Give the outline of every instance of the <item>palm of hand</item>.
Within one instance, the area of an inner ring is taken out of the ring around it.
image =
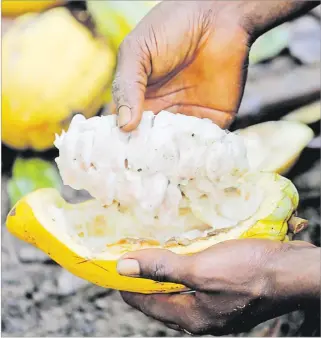
[[[189,37],[190,42],[178,50],[178,55],[174,55],[174,50],[168,52],[166,58],[176,60],[170,72],[157,53],[151,52],[156,56],[152,58],[153,71],[147,85],[145,96],[144,109],[158,112],[164,109],[172,112],[195,116],[202,118],[209,118],[222,127],[227,127],[232,121],[236,113],[243,90],[243,83],[246,75],[245,66],[248,51],[243,42],[239,48],[235,44],[236,35],[230,37],[219,32],[208,32],[199,36],[197,42],[192,33]],[[158,46],[159,50],[164,46]],[[224,35],[227,39],[223,40]]]
[[[151,110],[156,113],[162,110],[205,118],[209,118],[222,127],[228,127],[236,113],[242,95],[246,72],[246,66],[249,49],[247,42],[248,36],[241,28],[226,15],[214,13],[213,5],[209,1],[208,8],[196,2],[183,3],[184,8],[179,11],[176,3],[168,2],[163,2],[143,20],[126,40],[120,50],[119,59],[119,68],[123,70],[122,65],[132,68],[136,76],[138,66],[129,64],[129,50],[139,56],[140,60],[139,70],[140,76],[134,80],[127,79],[128,85],[121,88],[130,88],[129,82],[135,82],[140,84],[141,92],[136,95],[132,92],[122,93],[129,105],[135,109],[138,104],[140,111]],[[139,50],[135,49],[139,45]]]

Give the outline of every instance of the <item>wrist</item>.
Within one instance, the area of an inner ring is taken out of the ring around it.
[[[274,1],[266,0],[268,1],[238,1],[232,2],[228,1],[224,4],[218,5],[231,14],[239,25],[241,27],[247,32],[250,38],[250,42],[252,43],[260,36],[269,30],[285,22],[301,15],[318,6],[320,2],[316,1],[308,1],[294,0],[282,1],[278,0]]]
[[[221,1],[211,0],[210,5],[214,19],[213,21],[215,25],[215,31],[222,27],[231,34],[240,36],[242,41],[239,41],[248,45],[250,44],[250,40],[252,40],[251,34],[252,34],[251,30],[247,29],[244,18],[245,18],[245,13],[248,11],[249,1]],[[206,1],[201,1],[202,5],[208,6],[209,3]]]
[[[275,261],[270,263],[270,270],[272,276],[274,297],[286,307],[290,311],[296,310],[316,305],[320,303],[320,248],[314,246],[303,242],[292,242],[283,244],[283,249],[279,258],[275,259]]]

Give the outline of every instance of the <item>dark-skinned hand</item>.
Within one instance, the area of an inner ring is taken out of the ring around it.
[[[260,35],[271,28],[318,5],[318,1],[263,1],[221,1],[199,1],[163,1],[152,9],[125,39],[119,48],[116,73],[113,85],[114,113],[118,114],[118,124],[125,132],[137,128],[144,110],[151,110],[156,114],[162,110],[210,119],[223,128],[229,127],[238,109],[243,92],[246,78],[248,57],[251,44]]]
[[[164,323],[170,328],[187,332],[198,335],[203,334],[221,335],[244,332],[249,330],[258,324],[269,319],[317,302],[320,298],[320,272],[317,268],[320,263],[320,249],[306,242],[296,241],[289,243],[283,243],[261,239],[244,239],[222,242],[202,252],[187,256],[178,255],[164,249],[146,249],[126,254],[118,263],[118,272],[124,275],[152,279],[156,281],[180,283],[196,292],[177,294],[159,294],[149,295],[126,292],[122,292],[123,299],[129,304],[147,315]]]
[[[162,110],[205,118],[210,118],[222,127],[229,126],[238,108],[246,75],[248,52],[248,34],[235,20],[235,15],[230,15],[229,8],[219,9],[215,7],[211,1],[164,1],[155,7],[126,38],[120,47],[115,78],[113,85],[113,93],[119,115],[119,125],[125,131],[129,131],[137,127],[143,111],[151,110],[156,113]]]

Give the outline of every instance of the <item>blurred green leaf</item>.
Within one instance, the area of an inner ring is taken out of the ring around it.
[[[288,47],[290,39],[290,27],[288,23],[285,23],[271,30],[264,34],[255,41],[251,49],[249,57],[250,64],[255,64],[278,55],[281,51]]]
[[[104,1],[87,0],[87,8],[95,22],[98,32],[108,38],[115,49],[117,49],[125,37],[137,24],[150,10],[154,6],[159,2],[156,1]]]
[[[38,189],[43,188],[54,188],[60,191],[62,186],[62,182],[59,174],[57,169],[53,163],[40,159],[36,158],[28,159],[17,158],[13,166],[12,175],[11,179],[8,182],[7,188],[8,194],[10,201],[11,207],[20,199],[27,194]]]

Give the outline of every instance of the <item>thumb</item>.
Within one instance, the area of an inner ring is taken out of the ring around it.
[[[117,64],[115,76],[112,87],[113,100],[115,104],[116,112],[118,116],[118,126],[125,131],[133,131],[138,125],[142,116],[142,111],[148,76],[147,72],[151,70],[149,54],[144,52],[144,47],[140,46],[139,39],[134,36],[127,36],[119,48],[117,60]]]
[[[121,257],[117,265],[117,270],[119,274],[131,277],[137,277],[146,278],[161,282],[170,282],[182,284],[192,288],[194,287],[193,279],[191,273],[192,269],[192,256],[179,255],[165,249],[145,249],[128,253]]]

